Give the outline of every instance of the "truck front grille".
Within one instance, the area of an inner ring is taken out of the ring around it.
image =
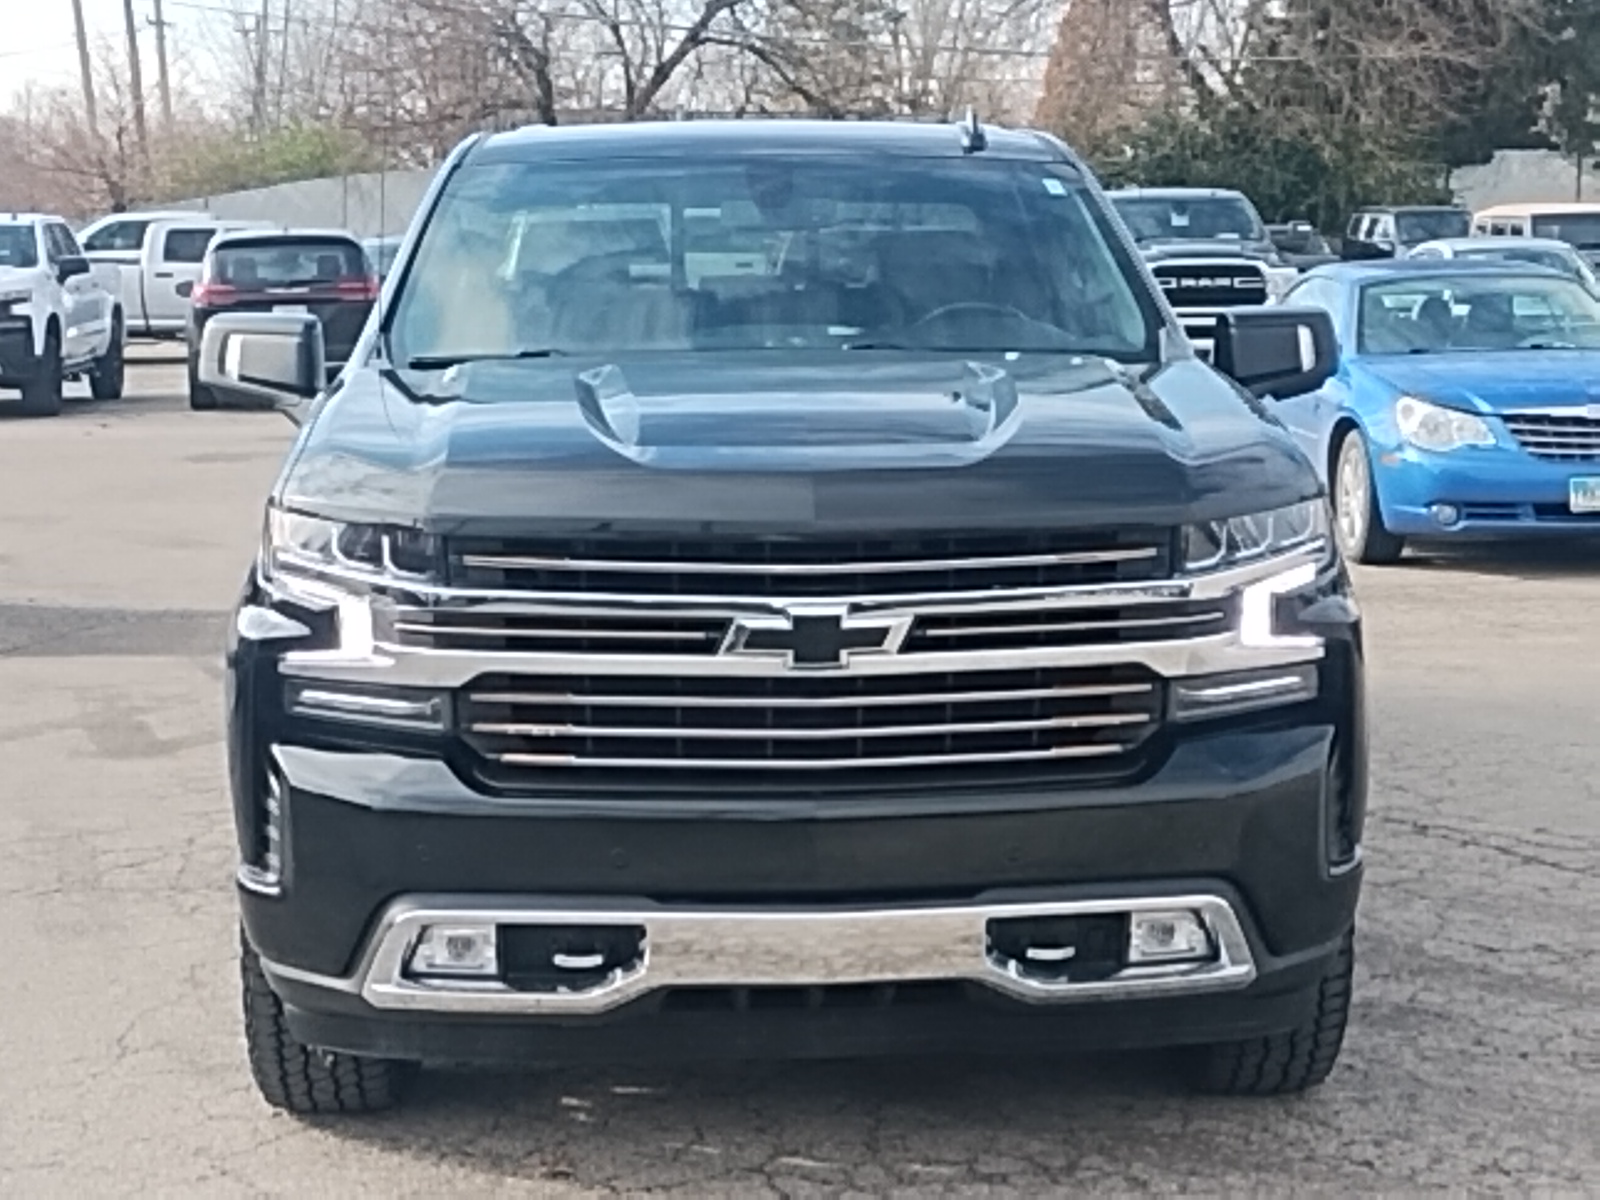
[[[610,539],[475,539],[454,541],[448,551],[450,582],[454,587],[594,595],[802,599],[917,595],[1127,582],[1165,578],[1170,568],[1171,539],[1166,530],[1103,534],[1033,533],[810,540],[773,538],[682,540]]]
[[[614,770],[808,772],[909,769],[936,766],[1105,760],[1127,754],[1155,731],[1165,699],[1161,680],[1142,667],[1046,668],[861,676],[848,674],[681,678],[658,675],[485,676],[458,697],[457,721],[469,746],[503,768],[593,768]]]
[[[424,649],[569,654],[715,656],[728,635],[732,619],[726,616],[657,616],[596,610],[523,612],[490,611],[470,608],[403,608],[396,611],[391,628],[395,644]],[[978,610],[918,615],[900,652],[905,655],[1161,641],[1208,636],[1225,631],[1231,620],[1230,606],[1218,601],[1081,605],[1068,602],[1017,611]]]
[[[1265,273],[1254,263],[1238,261],[1186,261],[1154,264],[1151,269],[1171,305],[1180,313],[1187,309],[1215,309],[1259,305],[1265,302],[1268,290]]]
[[[1504,419],[1508,430],[1522,448],[1533,457],[1556,461],[1600,461],[1600,417],[1592,416],[1580,409],[1570,413],[1508,413]]]

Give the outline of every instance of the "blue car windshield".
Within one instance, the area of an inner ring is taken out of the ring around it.
[[[464,166],[447,184],[394,304],[388,343],[396,363],[493,356],[745,351],[768,349],[1087,353],[1133,362],[1156,359],[1161,317],[1107,210],[1072,168],[1035,162],[773,154],[691,160],[664,157],[626,161],[503,162]]]
[[[1362,291],[1357,342],[1359,353],[1374,355],[1549,348],[1600,349],[1600,302],[1585,288],[1569,279],[1535,276],[1490,275],[1399,279],[1370,284]]]

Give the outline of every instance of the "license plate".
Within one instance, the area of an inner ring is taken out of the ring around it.
[[[1569,479],[1569,508],[1574,513],[1600,513],[1600,475],[1589,477],[1577,477]]]
[[[307,315],[309,311],[308,307],[303,304],[276,304],[273,309],[274,312],[279,313],[301,315]]]

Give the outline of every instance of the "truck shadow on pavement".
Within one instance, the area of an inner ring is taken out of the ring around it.
[[[1257,1104],[1195,1100],[1178,1082],[1179,1057],[1169,1052],[1011,1059],[918,1059],[710,1065],[691,1068],[502,1074],[423,1072],[400,1111],[371,1118],[318,1120],[321,1130],[372,1147],[520,1180],[567,1183],[622,1194],[679,1190],[696,1195],[793,1194],[792,1183],[806,1194],[881,1193],[896,1189],[927,1195],[953,1187],[1021,1187],[1034,1194],[1080,1168],[1133,1187],[1139,1160],[1158,1152],[1169,1171],[1188,1153],[1171,1145],[1152,1151],[1149,1141],[1187,1124],[1199,1103],[1228,1106],[1258,1124],[1268,1116]]]
[[[1390,572],[1417,572],[1508,577],[1531,581],[1600,575],[1600,525],[1593,538],[1528,542],[1509,539],[1462,545],[1418,542],[1397,566],[1378,569]]]

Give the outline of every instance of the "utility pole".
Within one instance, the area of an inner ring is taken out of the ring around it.
[[[139,155],[143,161],[148,162],[148,139],[145,112],[142,74],[138,43],[138,29],[134,11],[133,0],[123,0],[126,34],[128,46],[130,89],[135,137]]]
[[[252,91],[252,120],[255,134],[258,138],[264,134],[266,122],[266,96],[269,47],[268,31],[270,16],[270,0],[262,0],[261,12],[257,20],[253,86]]]
[[[154,17],[151,21],[155,31],[158,66],[158,87],[164,130],[170,134],[173,120],[166,36],[167,24],[163,15],[163,0],[153,0]]]
[[[86,27],[81,0],[72,0],[72,5],[76,31],[76,40],[87,127],[92,143],[98,148],[99,140],[97,113],[92,68]]]

